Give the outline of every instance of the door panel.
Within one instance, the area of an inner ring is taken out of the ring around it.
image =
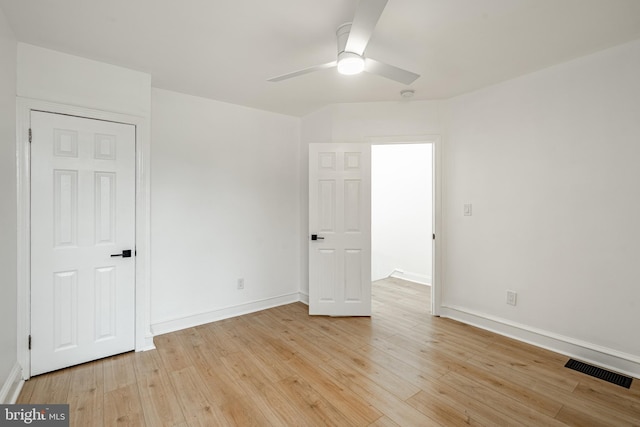
[[[43,112],[31,112],[31,125],[33,137],[31,145],[31,324],[32,345],[31,358],[32,376],[134,349],[134,324],[135,259],[110,256],[135,247],[135,126]]]
[[[371,198],[370,170],[371,152],[369,144],[310,144],[309,161],[309,234],[318,234],[318,240],[309,240],[309,313],[317,315],[352,316],[371,316],[371,242],[370,238]]]

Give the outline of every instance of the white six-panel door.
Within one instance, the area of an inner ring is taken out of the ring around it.
[[[130,125],[35,111],[31,115],[32,142],[31,151],[31,374],[35,375],[134,349],[135,323],[135,127]],[[131,249],[132,257],[111,257]]]
[[[353,316],[371,316],[371,310],[371,171],[371,146],[367,144],[310,144],[309,149],[309,314],[314,315]],[[312,240],[312,235],[316,235],[318,240]]]

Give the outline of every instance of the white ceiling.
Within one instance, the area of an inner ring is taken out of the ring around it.
[[[300,116],[332,103],[338,103],[398,100],[404,85],[374,75],[340,76],[333,68],[276,83],[267,82],[267,78],[334,60],[336,55],[335,30],[340,24],[351,20],[358,0],[0,0],[0,5],[19,41],[33,44],[149,73],[156,87],[287,114]],[[451,97],[640,37],[640,0],[389,0],[367,49],[366,56],[421,74],[420,78],[409,87],[417,92],[414,99],[434,99]]]

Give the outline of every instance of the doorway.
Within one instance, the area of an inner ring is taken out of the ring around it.
[[[149,227],[150,221],[150,179],[148,163],[150,149],[149,138],[149,123],[147,118],[136,116],[24,98],[17,98],[17,117],[18,139],[17,147],[18,181],[17,191],[18,197],[18,249],[17,253],[18,263],[18,360],[22,370],[22,379],[27,380],[31,375],[31,344],[38,345],[31,340],[31,261],[32,249],[30,221],[32,211],[31,200],[31,141],[32,137],[31,116],[33,112],[46,112],[56,114],[130,125],[135,126],[135,182],[134,186],[135,200],[135,317],[134,321],[135,333],[134,347],[136,351],[150,350],[154,348],[149,316],[149,271],[150,259],[149,255],[150,237]],[[70,146],[65,140],[59,148],[65,152]]]
[[[372,145],[372,210],[371,232],[372,240],[372,279],[374,286],[374,296],[377,288],[380,292],[387,292],[385,288],[404,289],[409,293],[420,297],[422,305],[431,309],[431,287],[433,280],[433,197],[433,147],[431,143],[416,143]]]
[[[309,146],[309,313],[313,315],[354,316],[371,316],[371,218],[371,151],[373,146],[397,144],[398,138],[373,138],[367,143],[314,143]],[[425,301],[425,305],[430,307],[429,314],[439,317],[440,309],[441,221],[441,152],[439,135],[421,137],[403,137],[403,144],[426,144],[431,149],[432,203],[432,237],[427,236],[425,242],[432,250],[430,301]]]

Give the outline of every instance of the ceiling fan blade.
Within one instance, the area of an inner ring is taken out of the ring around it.
[[[369,58],[365,58],[365,66],[364,70],[370,73],[376,74],[407,85],[409,85],[415,81],[421,75],[390,65]]]
[[[381,15],[388,1],[389,0],[360,0],[352,23],[350,33],[345,47],[345,51],[352,52],[359,55],[363,55],[370,38]]]
[[[316,71],[334,67],[337,65],[337,61],[333,61],[331,62],[311,67],[283,75],[268,79],[269,82],[277,82],[302,75]]]

